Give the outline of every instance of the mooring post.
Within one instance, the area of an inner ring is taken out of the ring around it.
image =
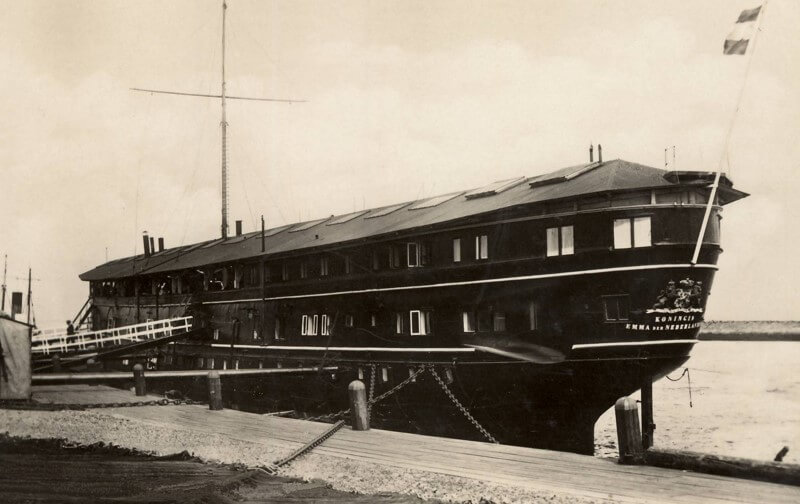
[[[369,430],[369,419],[367,409],[366,388],[363,382],[359,380],[353,380],[348,387],[349,401],[351,413],[352,425],[353,430],[358,431],[362,431]]]
[[[653,398],[652,377],[648,376],[643,383],[641,389],[641,399],[642,445],[644,450],[651,448],[654,442],[654,431],[656,426],[653,420]]]
[[[52,373],[61,373],[62,371],[60,356],[60,355],[56,354],[52,356]]]
[[[209,410],[223,410],[222,399],[222,391],[220,374],[216,371],[213,370],[208,373],[207,379],[208,383],[208,394]]]
[[[644,453],[640,428],[638,408],[636,401],[628,397],[624,397],[617,400],[615,404],[615,412],[618,438],[619,460],[620,464],[638,464],[642,463]]]
[[[133,375],[135,387],[135,396],[146,396],[146,384],[145,380],[144,369],[142,365],[137,363],[133,367]]]

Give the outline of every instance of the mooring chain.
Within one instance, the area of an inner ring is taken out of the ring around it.
[[[288,456],[276,461],[268,466],[258,468],[272,475],[276,475],[280,468],[288,464],[297,458],[307,453],[317,446],[318,446],[338,431],[344,425],[344,421],[340,420],[308,443]]]
[[[369,390],[368,401],[368,415],[371,415],[372,404],[374,393],[376,377],[376,366],[373,362],[370,367],[371,367],[371,373]]]
[[[408,378],[391,389],[378,396],[368,400],[368,415],[371,411],[371,407],[387,397],[398,391],[411,382],[421,373],[425,371],[425,367],[421,367],[411,374]],[[348,414],[350,412],[350,408],[330,414],[325,414],[307,418],[304,420],[312,421],[316,421],[324,419],[332,420]]]
[[[207,404],[203,402],[191,400],[177,400],[164,398],[164,399],[145,401],[116,402],[112,403],[34,403],[12,402],[0,402],[0,409],[29,410],[43,410],[48,411],[71,410],[82,410],[112,408],[137,407],[146,406],[158,406],[202,404]]]
[[[469,412],[458,400],[438,374],[437,374],[433,365],[430,365],[428,369],[439,384],[445,393],[462,413],[474,426],[482,435],[492,443],[499,444],[499,443]]]

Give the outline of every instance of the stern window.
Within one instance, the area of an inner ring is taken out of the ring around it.
[[[605,318],[606,321],[629,321],[630,301],[629,295],[625,294],[626,295],[603,296],[603,302]]]

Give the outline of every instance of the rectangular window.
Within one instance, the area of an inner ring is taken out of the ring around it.
[[[312,331],[309,333],[312,335],[316,335],[318,334],[319,324],[319,316],[315,314],[314,316],[313,314],[313,320]],[[308,318],[311,319],[311,317]]]
[[[652,245],[651,232],[651,218],[647,216],[645,217],[635,217],[633,220],[633,243],[634,247],[648,247]]]
[[[490,313],[486,310],[479,310],[477,313],[477,328],[478,332],[486,332],[490,331],[491,325],[491,317]]]
[[[619,219],[614,219],[613,225],[614,239],[614,249],[628,249],[634,247],[648,247],[652,245],[651,228],[651,220],[650,216]]]
[[[430,312],[417,310],[413,310],[409,312],[410,330],[410,335],[427,335],[430,331]]]
[[[300,278],[305,280],[308,276],[308,264],[304,261],[300,263]]]
[[[547,257],[563,255],[574,255],[574,226],[566,226],[547,228],[546,234],[547,242]]]
[[[287,281],[290,279],[289,268],[287,263],[283,263],[282,266],[282,276],[281,274],[282,281]]]
[[[325,336],[330,335],[331,327],[331,318],[328,314],[323,314],[322,317],[322,323],[321,334]]]
[[[217,328],[213,330],[213,339],[215,340],[219,340],[220,332],[221,331]]]
[[[538,306],[536,302],[532,301],[529,304],[529,327],[531,331],[538,329],[538,320],[539,316],[538,311]]]
[[[353,327],[354,325],[354,319],[353,315],[345,315],[345,326],[348,327]]]
[[[329,258],[326,256],[320,258],[320,276],[327,276],[329,273]]]
[[[416,242],[406,243],[407,247],[407,263],[408,267],[417,267],[421,266],[420,257],[420,247]]]
[[[275,317],[274,336],[274,340],[280,340],[284,339],[284,325],[282,317]]]
[[[475,237],[475,259],[478,260],[488,259],[488,235],[480,235]]]
[[[394,269],[399,268],[401,264],[401,253],[399,245],[391,245],[389,248],[389,266]]]
[[[626,249],[631,248],[631,236],[632,232],[630,219],[615,219],[613,223],[614,243],[614,249]]]
[[[215,361],[213,357],[211,358],[209,358],[207,362],[207,369],[214,369],[215,367]]]
[[[561,232],[561,255],[574,255],[574,229],[571,225],[569,226],[564,226],[560,228]]]
[[[351,274],[352,272],[352,259],[351,255],[348,254],[344,256],[344,270],[345,274]]]
[[[264,263],[263,268],[263,275],[264,283],[268,283],[271,282],[271,269],[269,265]]]
[[[456,238],[454,239],[453,240],[453,261],[454,263],[461,262],[461,240],[460,238]]]
[[[462,312],[463,331],[471,333],[476,331],[475,321],[475,317],[474,312]]]
[[[606,321],[625,321],[629,320],[630,302],[629,295],[625,294],[626,295],[602,296]]]
[[[308,315],[302,315],[301,322],[301,335],[305,336],[309,334],[309,319]]]
[[[401,313],[397,313],[395,314],[396,322],[396,333],[399,334],[403,334],[405,331],[405,325],[404,323],[405,319],[403,314]]]
[[[380,269],[380,260],[379,255],[377,250],[373,250],[375,251],[372,251],[372,269],[376,271]]]
[[[506,317],[504,312],[493,312],[493,332],[506,332]]]
[[[376,327],[377,325],[377,317],[375,314],[371,314],[370,317],[370,326],[372,327]]]

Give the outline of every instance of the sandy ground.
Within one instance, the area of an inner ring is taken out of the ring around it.
[[[272,445],[251,444],[216,435],[210,435],[185,429],[130,420],[102,411],[32,411],[0,410],[0,431],[6,431],[12,436],[42,439],[65,439],[75,443],[87,445],[101,442],[160,456],[186,451],[203,461],[254,467],[265,466],[291,452],[293,447]],[[595,501],[570,495],[538,491],[520,487],[479,482],[475,480],[420,471],[383,467],[372,464],[320,455],[312,452],[282,469],[281,476],[297,478],[305,481],[322,480],[336,490],[367,495],[394,493],[430,500],[449,502],[473,502],[519,503],[532,502],[565,503],[586,503]]]

